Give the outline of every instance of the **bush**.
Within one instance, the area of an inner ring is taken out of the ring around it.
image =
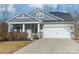
[[[33,39],[39,39],[39,37],[36,33],[34,34],[33,35]]]
[[[8,34],[7,32],[6,39],[7,41],[11,41],[15,39],[14,33],[10,32]]]
[[[22,40],[27,39],[27,35],[28,36],[26,33],[20,32],[14,32],[14,36],[12,36],[16,39],[14,40]]]
[[[5,40],[7,33],[0,33],[0,41],[5,41]]]
[[[19,40],[26,40],[28,35],[26,33],[18,32],[10,32],[8,33],[0,33],[0,41],[6,41]]]
[[[27,39],[28,34],[24,33],[20,33],[21,40],[22,39]]]
[[[14,32],[15,41],[16,40],[22,40],[27,39],[27,35],[28,36],[26,33],[20,32]]]
[[[0,41],[4,41],[4,38],[2,37],[0,37]]]

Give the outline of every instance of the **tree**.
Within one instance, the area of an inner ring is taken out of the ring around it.
[[[79,11],[75,10],[74,9],[73,17],[75,22],[74,25],[74,31],[75,39],[79,39],[78,36],[79,38]]]
[[[3,22],[3,23],[0,24],[0,29],[1,27],[0,32],[1,33],[7,33],[8,31],[8,24],[7,24]]]
[[[3,21],[5,22],[8,18],[9,13],[8,10],[8,5],[3,5],[2,16],[3,14]]]
[[[0,33],[7,33],[8,29],[8,25],[4,22],[8,19],[9,12],[8,11],[8,5],[4,5],[6,4],[2,5],[2,9],[1,14],[2,12],[2,17],[3,21],[1,22],[0,23]]]

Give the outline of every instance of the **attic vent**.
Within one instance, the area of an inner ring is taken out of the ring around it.
[[[25,18],[29,18],[30,17],[25,14],[22,14],[18,16],[17,19]]]
[[[20,15],[18,16],[20,17],[26,17],[28,15],[22,14]]]

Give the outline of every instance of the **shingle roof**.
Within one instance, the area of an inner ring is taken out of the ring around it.
[[[65,20],[63,21],[74,21],[73,17],[68,13],[60,12],[48,12],[51,14],[61,18]]]
[[[60,18],[49,13],[42,10],[37,10],[30,15],[34,17],[35,17],[40,20],[44,22],[48,22],[53,21],[51,22],[56,21],[57,22],[62,20],[64,20]],[[39,12],[43,12],[44,13],[44,17],[40,18],[36,17],[36,13]]]
[[[39,22],[39,20],[29,15],[24,13],[21,13],[12,18],[6,21],[9,22],[35,22],[35,21]],[[20,15],[25,15],[23,16]]]
[[[69,22],[74,21],[73,17],[68,13],[60,12],[47,12],[43,10],[39,9],[37,10],[31,14],[32,16],[37,18],[36,16],[36,13],[39,12],[43,12],[44,14],[44,18],[39,18],[38,19],[44,22],[62,22],[69,21],[67,22],[71,21]]]
[[[48,12],[48,13],[41,10],[41,12],[44,12],[44,18],[36,18],[36,14],[35,16],[34,12],[31,16],[27,14],[23,13],[20,14],[15,17],[14,17],[11,19],[6,22],[33,22],[37,21],[41,20],[39,21],[50,22],[56,22],[69,21],[74,21],[73,17],[68,13],[60,12]],[[18,20],[18,16],[20,16],[22,14],[26,15],[26,18],[19,18]],[[40,11],[39,9],[38,11]],[[32,16],[33,16],[33,17],[32,18]],[[63,20],[62,21],[62,19],[63,19]]]
[[[16,18],[10,21],[11,22],[34,22],[38,20],[28,17],[30,18],[20,18],[18,19]]]

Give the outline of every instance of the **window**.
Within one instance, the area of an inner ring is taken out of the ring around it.
[[[17,24],[17,26],[15,23],[14,28],[14,32],[22,32],[22,25],[21,24]]]
[[[43,15],[40,15],[40,17],[43,17]]]
[[[45,15],[41,12],[37,12],[36,15],[36,17],[41,18],[45,17],[43,16]]]
[[[39,15],[36,16],[39,17]]]

